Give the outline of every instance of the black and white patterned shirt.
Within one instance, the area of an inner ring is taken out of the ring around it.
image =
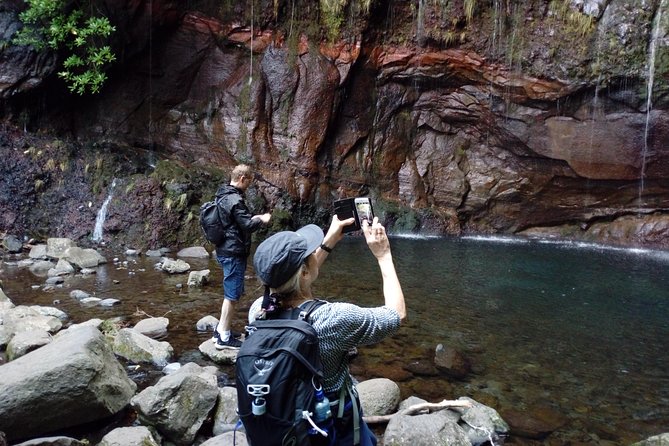
[[[400,314],[395,310],[384,306],[371,308],[365,308],[349,303],[328,303],[317,308],[311,315],[311,323],[318,336],[321,359],[324,371],[324,389],[325,393],[336,392],[344,385],[349,374],[348,355],[350,350],[356,346],[373,344],[394,333],[400,328]],[[254,302],[249,310],[249,322],[253,322],[262,302],[262,297]]]

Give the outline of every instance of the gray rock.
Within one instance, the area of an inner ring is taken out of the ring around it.
[[[653,436],[639,442],[635,443],[629,446],[669,446],[669,433],[664,433],[659,435]]]
[[[62,255],[62,258],[77,266],[79,268],[92,268],[102,264],[106,263],[106,259],[102,256],[94,249],[91,248],[85,249],[73,246],[66,249]]]
[[[64,322],[68,320],[69,318],[65,312],[57,308],[37,305],[31,305],[29,308],[33,310],[42,315],[47,316],[55,317]]]
[[[203,258],[209,258],[209,253],[202,245],[197,247],[190,247],[184,248],[177,252],[177,257]]]
[[[236,446],[249,446],[247,438],[244,432],[238,430],[237,432],[227,432],[217,436],[211,438],[200,444],[200,446],[229,446],[234,444]]]
[[[181,364],[177,362],[175,362],[167,365],[162,369],[162,373],[166,375],[168,375],[174,373],[180,369],[181,368]]]
[[[63,275],[72,274],[76,271],[73,265],[66,260],[61,258],[57,263],[55,267],[47,271],[48,276],[51,277]]]
[[[59,276],[53,276],[51,277],[50,277],[44,282],[48,285],[54,285],[61,284],[64,282],[64,278]]]
[[[237,395],[236,388],[227,386],[219,389],[218,403],[216,409],[214,417],[214,424],[212,432],[215,436],[234,430],[236,424],[239,418],[237,411],[238,400]]]
[[[0,289],[0,312],[4,310],[10,309],[15,307],[15,306],[11,300],[6,295],[2,289],[1,287]]]
[[[457,400],[466,400],[472,403],[472,408],[456,408],[455,410],[462,414],[460,424],[474,446],[490,441],[491,438],[496,441],[503,435],[507,434],[509,430],[509,426],[493,408],[483,405],[468,397],[462,397]]]
[[[394,382],[386,378],[376,378],[361,382],[356,386],[359,394],[364,414],[369,416],[376,415],[387,415],[395,412],[400,402],[400,390],[398,385]]]
[[[93,327],[84,327],[72,331],[66,330],[49,344],[0,367],[0,395],[11,395],[11,398],[0,398],[0,431],[7,433],[9,440],[37,436],[41,434],[109,417],[127,406],[136,389],[136,384],[129,379],[100,332]]]
[[[37,329],[18,332],[14,335],[7,345],[7,348],[6,352],[8,361],[12,361],[30,352],[51,342],[52,336],[45,330]]]
[[[463,429],[445,409],[434,413],[422,415],[396,415],[391,418],[384,433],[383,439],[384,445],[403,446],[473,446]]]
[[[220,320],[212,315],[208,315],[197,321],[196,326],[196,331],[213,331]]]
[[[103,437],[98,446],[158,446],[161,444],[156,441],[151,432],[146,426],[136,426],[134,427],[123,427],[114,429]]]
[[[171,274],[175,274],[184,273],[190,270],[190,265],[186,262],[180,259],[175,260],[168,258],[163,258],[160,268],[165,271]]]
[[[447,375],[457,379],[461,379],[467,376],[471,371],[471,363],[461,352],[450,346],[445,346],[442,344],[438,344],[435,350],[434,363],[437,369],[441,371]]]
[[[17,267],[20,268],[29,268],[35,261],[31,259],[22,259],[17,262]]]
[[[200,287],[209,282],[210,270],[206,269],[207,270],[195,271],[191,271],[189,275],[188,281],[187,283],[189,287]]]
[[[221,364],[228,365],[235,364],[237,356],[238,350],[230,349],[217,350],[214,345],[210,338],[206,340],[199,345],[199,351],[206,356],[216,363]]]
[[[74,242],[70,239],[66,238],[47,238],[47,248],[46,253],[47,257],[55,259],[61,258],[67,249],[71,247],[76,246]]]
[[[82,305],[89,306],[95,306],[99,304],[102,300],[102,299],[95,297],[85,297],[87,298],[82,298],[80,301]]]
[[[94,318],[83,322],[78,324],[73,324],[68,327],[67,331],[71,331],[71,330],[89,326],[98,329],[103,322],[103,320],[98,318]]]
[[[102,299],[99,303],[100,306],[106,307],[110,307],[121,304],[121,302],[119,299],[111,298],[105,298],[107,299]]]
[[[0,325],[0,350],[4,350],[14,335],[14,332],[8,327],[4,325]]]
[[[90,297],[90,294],[82,290],[76,289],[71,291],[69,295],[73,298],[77,300],[82,300],[86,298]]]
[[[50,261],[46,260],[38,260],[32,264],[29,268],[32,273],[39,276],[47,274],[48,270],[54,267],[55,264]]]
[[[172,346],[168,343],[154,340],[133,329],[127,328],[122,328],[118,333],[114,339],[113,347],[114,353],[126,359],[135,363],[151,363],[159,367],[163,367],[167,365],[174,354]]]
[[[88,446],[89,443],[86,441],[80,441],[74,438],[62,436],[54,436],[52,437],[45,437],[32,439],[15,445],[13,446]]]
[[[15,236],[10,234],[6,236],[3,240],[2,245],[9,253],[17,253],[21,252],[23,247],[23,243]]]
[[[139,420],[144,424],[154,426],[163,435],[172,442],[179,444],[191,444],[194,440],[198,431],[215,405],[219,394],[216,377],[210,368],[203,368],[194,363],[188,363],[172,374],[163,377],[153,386],[148,387],[131,399],[131,405],[137,412]]]
[[[143,319],[138,322],[133,328],[144,335],[154,339],[158,339],[164,337],[167,333],[167,329],[169,325],[169,319],[165,317],[153,317],[151,318]]]
[[[55,333],[62,328],[62,321],[56,317],[42,314],[34,308],[26,306],[17,306],[3,313],[3,325],[15,333],[18,332],[37,329],[46,331],[50,333]]]
[[[29,253],[29,258],[32,259],[39,259],[44,260],[48,259],[47,252],[47,245],[45,244],[39,244],[32,247]]]

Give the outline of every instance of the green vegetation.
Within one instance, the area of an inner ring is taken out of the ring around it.
[[[65,0],[25,0],[29,7],[18,15],[24,26],[16,35],[13,42],[19,45],[31,45],[37,50],[51,49],[65,52],[66,57],[63,63],[63,70],[57,74],[67,83],[69,91],[82,95],[86,93],[97,93],[107,79],[106,69],[116,58],[110,47],[105,44],[115,29],[106,17],[97,17],[93,15],[92,5],[75,1],[75,8],[70,8]]]
[[[549,6],[551,13],[566,24],[566,34],[575,35],[581,37],[587,37],[594,29],[594,24],[593,17],[582,13],[572,7],[571,2],[566,0],[552,0]]]
[[[341,26],[344,20],[344,12],[343,10],[348,0],[320,0],[321,12],[321,20],[327,32],[327,36],[330,41],[334,41],[339,34]]]
[[[464,8],[466,20],[468,23],[471,22],[475,11],[477,0],[464,0]]]

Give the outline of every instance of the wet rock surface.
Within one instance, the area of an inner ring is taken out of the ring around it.
[[[112,178],[122,178],[122,189],[112,201],[105,229],[132,244],[140,241],[152,249],[161,240],[185,245],[201,237],[192,217],[236,161],[251,160],[263,177],[253,198],[258,208],[297,214],[289,221],[325,219],[332,200],[342,195],[372,194],[387,224],[404,231],[510,233],[551,229],[572,238],[667,247],[667,237],[646,228],[657,220],[667,226],[669,152],[663,143],[669,136],[669,122],[661,78],[667,67],[658,66],[656,95],[651,112],[646,114],[647,54],[655,10],[617,0],[571,5],[573,16],[593,25],[580,35],[566,17],[546,3],[510,4],[494,13],[481,6],[468,26],[462,8],[441,12],[435,4],[424,5],[422,28],[417,31],[406,6],[378,1],[373,12],[358,15],[339,39],[318,45],[306,33],[291,44],[268,22],[251,30],[230,20],[249,16],[243,5],[217,10],[158,1],[150,13],[135,2],[121,2],[108,11],[124,40],[123,76],[112,76],[99,96],[79,100],[51,94],[40,112],[20,105],[27,86],[14,76],[2,87],[4,116],[15,119],[24,110],[26,132],[5,125],[0,140],[9,155],[0,162],[2,226],[19,234],[59,233],[75,239],[86,238]],[[2,59],[3,69],[32,71],[38,81],[30,83],[30,93],[52,87],[44,82],[49,72],[28,53],[10,45],[13,56]],[[78,143],[30,138],[30,132],[40,129],[76,136]],[[439,30],[451,29],[453,22],[462,25],[460,42],[449,44]],[[11,3],[2,14],[9,34],[17,27]],[[180,168],[156,173],[153,166],[162,159],[170,159]],[[519,44],[512,39],[518,26],[530,37]],[[273,17],[273,11],[257,10],[256,17]],[[628,231],[614,229],[623,218]],[[658,44],[658,58],[667,51],[663,43]],[[396,17],[392,25],[378,17]],[[501,39],[491,47],[490,35]]]

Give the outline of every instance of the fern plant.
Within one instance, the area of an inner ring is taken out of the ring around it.
[[[66,51],[66,56],[62,70],[57,74],[67,83],[69,91],[82,95],[86,93],[97,93],[108,78],[105,71],[116,58],[110,47],[105,44],[115,29],[106,17],[96,17],[83,11],[93,11],[89,4],[75,3],[75,7],[68,7],[69,3],[65,0],[24,0],[29,7],[18,15],[24,26],[17,33],[13,40],[16,45],[32,45],[37,51],[48,49]]]

